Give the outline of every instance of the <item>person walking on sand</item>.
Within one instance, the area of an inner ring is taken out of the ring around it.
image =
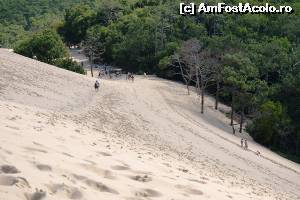
[[[94,85],[96,91],[100,90],[99,89],[100,84],[98,80],[97,79]]]
[[[132,75],[129,71],[127,75],[127,80],[128,80],[132,79]]]
[[[243,149],[243,145],[244,141],[243,138],[241,138],[241,146]]]
[[[235,135],[235,131],[236,133],[234,125],[234,123],[232,126],[233,135]]]
[[[257,150],[256,153],[257,156],[260,156],[261,155],[260,151]]]
[[[248,145],[247,140],[246,138],[244,142],[245,144],[245,149],[248,150]]]

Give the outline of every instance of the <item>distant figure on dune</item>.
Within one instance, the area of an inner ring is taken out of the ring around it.
[[[144,78],[147,78],[147,75],[145,71],[144,74]]]
[[[256,155],[259,156],[261,155],[260,151],[256,151]]]
[[[244,142],[245,144],[245,148],[247,151],[248,147],[248,143],[246,138]]]
[[[100,90],[99,89],[100,84],[98,80],[97,79],[94,85],[96,91]]]
[[[128,73],[127,76],[126,81],[127,79],[130,80],[130,78],[133,83],[134,81],[134,75],[130,73]]]
[[[243,145],[244,141],[243,138],[241,138],[241,146],[243,149]]]
[[[235,135],[235,131],[236,133],[234,125],[232,125],[232,130],[234,135]]]
[[[126,78],[126,80],[130,80],[131,78],[131,74],[132,73],[128,72]]]

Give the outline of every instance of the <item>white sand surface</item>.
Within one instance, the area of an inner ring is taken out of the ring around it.
[[[185,87],[181,84],[153,77],[145,78],[137,76],[134,83],[124,80],[101,80],[100,90],[96,92],[93,87],[94,79],[67,71],[0,49],[0,200],[38,200],[42,199],[57,200],[71,199],[94,200],[114,200],[123,199],[128,200],[151,199],[181,200],[188,199],[197,200],[206,199],[219,200],[234,199],[238,200],[259,199],[266,200],[277,199],[300,199],[300,169],[299,165],[281,157],[253,142],[249,141],[249,151],[244,150],[239,146],[240,138],[231,134],[231,130],[228,125],[229,121],[222,113],[214,110],[212,98],[206,98],[205,115],[200,114],[199,97],[195,94],[187,95]],[[259,150],[263,156],[257,156],[254,152]],[[221,110],[228,110],[227,106],[221,105]],[[242,137],[249,137],[245,133]]]

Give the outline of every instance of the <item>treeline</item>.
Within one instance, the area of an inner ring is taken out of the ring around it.
[[[79,3],[83,3],[92,7],[99,0],[0,0],[0,45],[10,48],[14,47],[18,41],[24,39],[28,37],[33,33],[37,32],[50,27],[54,28],[60,23],[64,16],[65,10],[66,9],[78,4]]]
[[[129,3],[122,1],[102,1],[101,6],[97,9],[82,6],[74,7],[66,11],[65,21],[58,31],[63,37],[65,42],[70,44],[81,43],[89,55],[106,62],[121,66],[126,70],[141,73],[145,72],[154,73],[162,77],[182,80],[188,86],[195,85],[201,98],[201,111],[205,112],[204,106],[205,102],[204,91],[216,96],[216,104],[214,108],[218,109],[218,102],[222,101],[232,107],[231,117],[233,126],[235,115],[239,116],[239,131],[243,132],[245,119],[251,119],[246,128],[256,141],[274,150],[289,156],[295,160],[299,159],[300,155],[300,94],[299,84],[300,70],[300,46],[300,30],[299,3],[295,1],[283,2],[274,2],[275,6],[287,4],[295,8],[295,13],[291,15],[232,15],[228,14],[218,15],[211,15],[183,16],[178,15],[179,1],[142,0]],[[225,3],[237,4],[237,1],[228,1]],[[259,1],[252,1],[253,4],[259,4]]]
[[[67,45],[81,44],[88,56],[96,60],[121,66],[129,71],[139,73],[153,73],[166,78],[181,80],[185,83],[188,89],[190,85],[196,86],[202,102],[201,110],[205,114],[205,102],[204,91],[216,97],[216,109],[218,109],[218,102],[221,101],[232,106],[231,119],[239,117],[239,131],[243,131],[245,119],[249,119],[246,128],[256,141],[299,162],[300,154],[300,61],[300,19],[299,15],[300,3],[296,1],[274,1],[273,5],[291,5],[295,10],[294,14],[288,15],[232,15],[228,14],[218,15],[179,16],[179,1],[141,0],[132,1],[112,0],[102,0],[91,5],[76,5],[65,10],[64,19],[54,27]],[[236,4],[244,1],[226,0],[227,4]],[[260,1],[253,0],[248,3],[260,4]]]

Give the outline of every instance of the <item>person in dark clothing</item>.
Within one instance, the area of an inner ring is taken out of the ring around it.
[[[98,91],[100,86],[100,84],[98,80],[97,79],[94,85],[96,91]]]
[[[242,137],[241,140],[241,147],[243,148],[244,141]]]
[[[245,149],[248,150],[248,143],[246,138],[244,142],[245,144]]]

